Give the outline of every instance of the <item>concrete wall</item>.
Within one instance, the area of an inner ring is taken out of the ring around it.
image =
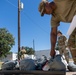
[[[40,51],[36,51],[35,54],[36,58],[40,58],[43,54],[44,55],[48,58],[50,57],[50,50],[38,50]]]
[[[40,58],[43,54],[44,55],[48,58],[51,57],[50,54],[50,50],[39,50],[41,51],[37,51],[35,52],[36,58]],[[72,58],[71,53],[69,50],[69,58]],[[56,54],[59,54],[59,51],[56,51]]]
[[[29,55],[25,54],[26,59],[27,58],[31,58],[34,59],[42,57],[42,55],[44,55],[48,58],[50,58],[50,50],[49,49],[47,50],[40,50],[35,52],[35,56],[33,55]],[[17,53],[13,53],[9,55],[8,54],[6,58],[0,58],[0,62],[1,61],[5,62],[3,61],[15,60],[17,59]],[[71,54],[71,52],[69,57],[72,58]],[[56,51],[57,54],[60,54],[58,53],[60,52]]]

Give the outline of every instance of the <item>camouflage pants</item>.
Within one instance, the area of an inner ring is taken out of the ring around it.
[[[72,55],[72,57],[74,61],[75,64],[76,62],[76,28],[75,28],[71,35],[69,36],[68,45],[69,49],[70,47],[70,51]]]
[[[21,57],[21,59],[24,59],[26,57],[24,55],[26,54],[22,54]]]
[[[76,28],[75,28],[71,35],[69,37],[68,42],[68,46],[72,48],[76,48]]]
[[[59,46],[59,50],[60,54],[65,56],[65,60],[66,60],[68,64],[69,62],[69,53],[66,49],[65,45],[63,46]]]

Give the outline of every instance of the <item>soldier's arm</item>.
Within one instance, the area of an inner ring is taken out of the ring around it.
[[[50,37],[51,47],[50,56],[54,57],[55,55],[55,47],[57,39],[57,29],[60,24],[60,22],[57,16],[53,17],[55,16],[52,16],[51,21],[51,28]]]
[[[51,49],[50,54],[53,58],[55,55],[55,46],[57,38],[57,27],[52,27],[54,28],[51,28],[50,38],[51,44]]]

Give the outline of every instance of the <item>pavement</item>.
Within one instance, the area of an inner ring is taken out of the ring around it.
[[[76,72],[66,72],[66,75],[76,75]]]
[[[71,72],[67,70],[66,75],[76,75],[76,72]],[[74,62],[73,59],[70,59],[69,62],[72,63]],[[63,61],[66,66],[67,69],[67,65],[66,61]]]

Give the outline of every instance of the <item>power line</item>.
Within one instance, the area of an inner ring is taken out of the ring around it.
[[[31,22],[35,24],[34,25],[38,27],[45,32],[48,33],[44,28],[39,25],[33,20],[24,12],[26,11],[23,11],[24,15],[29,19],[30,19]],[[17,8],[19,8],[17,6],[12,3],[8,0],[6,0],[8,3]]]
[[[33,22],[33,18],[32,20],[23,10],[24,15],[28,17],[33,24],[34,22],[34,25],[38,27],[45,32],[48,33],[48,32],[39,25],[34,21]]]
[[[17,8],[19,8],[17,6],[12,3],[8,0],[6,0],[8,3]]]

